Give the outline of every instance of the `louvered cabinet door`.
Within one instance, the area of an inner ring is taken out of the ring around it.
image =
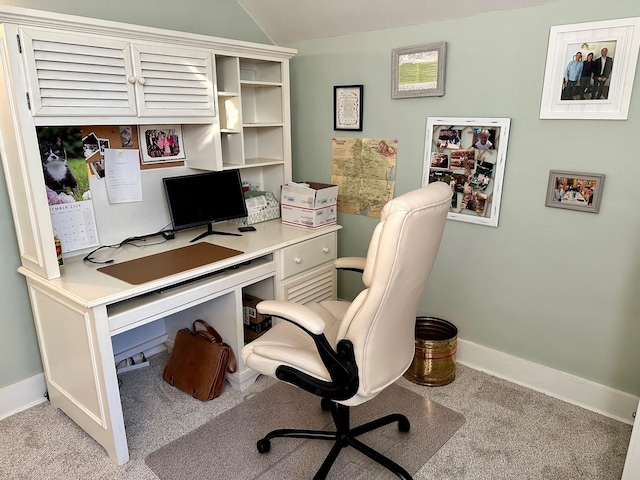
[[[318,268],[314,269],[282,282],[281,289],[281,300],[304,304],[314,302],[319,302],[325,300],[336,300],[336,271],[333,263]]]
[[[136,109],[133,70],[129,42],[115,39],[96,36],[84,36],[73,33],[32,28],[21,28],[21,40],[30,91],[31,110],[34,116],[129,116],[136,116]]]
[[[68,32],[31,28],[22,28],[21,39],[30,90],[31,109],[34,116],[125,116],[162,118],[181,117],[215,117],[212,54],[206,49],[185,49],[167,44],[135,44],[123,39],[100,36],[86,36]]]
[[[132,44],[132,50],[137,96],[138,115],[143,116],[165,116],[210,117],[215,115],[215,104],[213,90],[212,54],[208,50],[183,49],[170,45],[150,45]]]
[[[286,247],[278,252],[279,274],[279,299],[303,304],[336,298],[336,273],[334,264],[337,251],[337,234],[333,232]]]

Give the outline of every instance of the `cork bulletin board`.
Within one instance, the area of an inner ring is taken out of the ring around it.
[[[104,157],[102,152],[104,148],[125,149],[140,149],[138,131],[138,127],[134,125],[126,126],[115,126],[95,125],[93,126],[85,126],[81,128],[84,149],[89,151],[85,152],[85,156],[90,175],[104,176]],[[143,163],[140,159],[140,166],[141,170],[180,166],[185,165],[184,160],[179,160],[171,162],[155,163]]]

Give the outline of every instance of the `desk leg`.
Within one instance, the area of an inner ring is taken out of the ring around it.
[[[87,309],[35,283],[28,282],[32,306],[50,400],[53,406],[60,409],[107,450],[112,460],[118,464],[125,464],[129,458],[110,335],[105,307]]]
[[[636,411],[636,417],[632,431],[624,468],[622,476],[622,480],[631,480],[640,478],[640,424],[637,417],[638,413],[640,410],[640,402]]]

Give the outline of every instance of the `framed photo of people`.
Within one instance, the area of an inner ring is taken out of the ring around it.
[[[155,164],[179,161],[186,159],[181,125],[150,125],[148,126],[140,126],[139,131],[139,141],[142,158],[142,164]]]
[[[566,171],[550,170],[549,179],[545,206],[552,207],[583,211],[594,213],[598,213],[600,206],[605,176],[604,174],[584,173]]]
[[[598,119],[627,120],[640,44],[640,17],[629,18],[551,27],[548,46],[540,114],[540,119]]]
[[[450,185],[453,194],[448,219],[494,227],[498,227],[498,222],[508,143],[510,124],[510,118],[489,118],[427,117],[422,186],[434,182],[445,182]]]

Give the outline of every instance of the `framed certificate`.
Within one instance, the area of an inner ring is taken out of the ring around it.
[[[363,85],[351,85],[349,86],[334,86],[334,130],[343,130],[362,131],[363,127],[362,121],[363,119]]]
[[[428,96],[444,96],[446,41],[432,44],[392,49],[392,99]]]

